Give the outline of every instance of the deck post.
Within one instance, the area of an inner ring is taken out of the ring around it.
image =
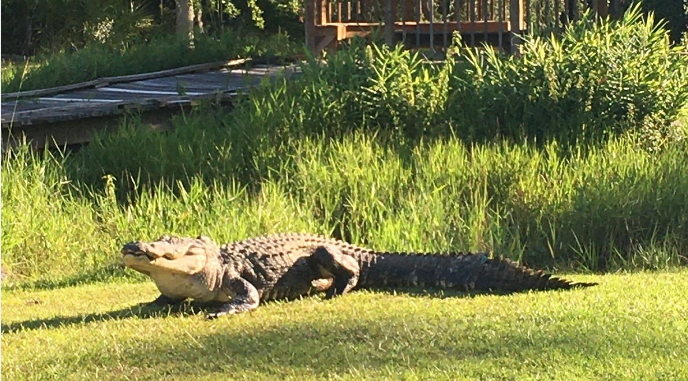
[[[385,0],[385,4],[384,27],[385,43],[391,48],[394,44],[395,15],[394,9],[396,9],[394,0]]]
[[[592,3],[594,12],[595,12],[597,17],[600,18],[606,18],[609,12],[608,5],[608,1],[606,0],[593,0]]]
[[[328,18],[329,14],[328,9],[328,0],[317,0],[319,5],[318,9],[319,15],[319,25],[324,25],[328,23],[329,22]]]
[[[305,32],[306,46],[310,53],[314,55],[317,54],[316,49],[316,27],[315,0],[305,0],[304,14],[305,28]]]
[[[525,22],[524,18],[525,12],[525,7],[524,0],[509,0],[510,2],[511,45],[511,54],[520,55],[520,35],[525,28]]]

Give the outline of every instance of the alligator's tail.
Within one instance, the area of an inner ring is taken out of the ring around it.
[[[547,274],[543,271],[531,269],[516,262],[502,257],[489,258],[486,254],[464,254],[460,253],[440,254],[375,253],[366,257],[361,263],[361,275],[358,283],[359,287],[379,287],[390,286],[427,287],[442,289],[455,289],[467,291],[491,291],[514,292],[532,290],[571,289],[593,286],[598,283],[576,283]]]

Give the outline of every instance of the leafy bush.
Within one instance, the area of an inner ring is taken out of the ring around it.
[[[452,86],[458,92],[451,95],[452,103],[459,102],[451,116],[456,121],[467,120],[469,126],[481,126],[479,131],[470,131],[469,137],[520,136],[541,141],[553,137],[568,142],[579,140],[588,141],[626,130],[639,130],[652,124],[654,129],[661,129],[671,124],[677,117],[679,111],[688,99],[688,60],[683,47],[671,47],[661,26],[656,26],[651,16],[643,21],[637,7],[628,11],[621,21],[592,23],[589,14],[580,22],[567,29],[560,38],[555,37],[527,39],[523,45],[521,58],[504,58],[491,51],[467,52],[469,64],[465,71],[455,75],[456,84]]]
[[[402,50],[355,45],[350,50],[333,55],[324,66],[312,63],[304,68],[303,80],[299,83],[290,82],[271,96],[258,94],[237,110],[238,123],[247,123],[280,135],[322,133],[333,135],[354,129],[370,129],[399,135],[403,138],[415,139],[421,136],[445,136],[454,134],[468,141],[481,141],[502,138],[543,142],[554,138],[563,144],[589,143],[628,131],[642,133],[641,138],[666,131],[688,99],[688,50],[682,46],[671,47],[661,25],[656,26],[651,17],[643,20],[637,7],[632,9],[618,22],[593,22],[588,15],[579,23],[568,29],[561,38],[553,36],[525,40],[520,57],[501,55],[491,50],[468,49],[458,44],[454,54],[442,65],[428,64],[417,54]]]
[[[2,54],[41,55],[62,51],[71,52],[83,49],[87,44],[98,43],[117,49],[148,42],[152,39],[174,36],[176,19],[175,0],[131,0],[127,1],[97,0],[84,1],[64,0],[2,0]],[[299,39],[304,35],[303,22],[299,21],[299,13],[302,17],[302,5],[296,0],[205,0],[191,2],[196,13],[195,24],[203,33],[216,37],[229,30],[262,30],[269,33],[286,33]]]
[[[96,0],[84,1],[44,0],[3,0],[2,25],[3,53],[32,54],[58,50],[68,50],[74,47],[80,48],[89,42],[101,42],[113,47],[150,38],[155,30],[152,13],[139,4],[127,1]]]
[[[331,57],[323,64],[312,61],[304,66],[301,77],[279,80],[238,100],[231,114],[216,115],[202,111],[197,116],[177,124],[190,127],[162,135],[148,135],[140,129],[133,129],[95,141],[79,156],[85,159],[79,177],[89,184],[98,184],[102,175],[113,174],[121,180],[147,171],[145,182],[152,183],[202,172],[207,180],[230,176],[246,184],[256,183],[280,164],[289,140],[338,138],[359,130],[391,138],[401,146],[413,147],[420,139],[456,137],[470,143],[505,139],[543,144],[551,140],[574,152],[618,135],[632,135],[647,148],[654,150],[685,138],[685,129],[675,128],[679,112],[688,102],[688,59],[683,48],[668,46],[665,30],[654,26],[651,19],[642,21],[636,8],[622,20],[611,24],[585,21],[569,29],[561,40],[555,38],[526,40],[521,57],[503,56],[489,50],[473,50],[459,47],[446,63],[438,65],[427,63],[418,54],[402,50],[358,44]],[[211,125],[223,125],[221,129],[203,128]]]

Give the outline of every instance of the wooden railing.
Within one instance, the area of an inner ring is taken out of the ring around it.
[[[406,45],[428,46],[432,49],[439,45],[443,48],[447,47],[454,31],[468,35],[474,44],[477,40],[488,41],[490,36],[496,36],[496,45],[503,46],[512,44],[506,40],[508,32],[524,30],[525,26],[524,0],[306,0],[306,38],[310,50],[316,54],[325,49],[335,49],[340,41],[356,36],[367,37],[376,34],[382,35],[388,44],[402,42]]]
[[[378,36],[391,45],[401,42],[408,48],[428,48],[432,50],[445,50],[451,42],[452,34],[458,31],[469,45],[474,45],[485,42],[505,51],[516,52],[520,34],[533,31],[544,33],[561,29],[581,14],[584,9],[591,8],[604,17],[608,11],[608,1],[614,4],[617,0],[305,0],[306,41],[311,52],[316,55],[324,50],[335,50],[342,41],[355,37],[369,37]]]

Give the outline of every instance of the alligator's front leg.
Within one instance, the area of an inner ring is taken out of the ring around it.
[[[326,298],[331,298],[336,296],[345,294],[357,285],[360,273],[360,267],[356,259],[348,255],[346,255],[336,248],[329,246],[319,246],[314,251],[309,258],[310,264],[314,272],[319,273],[322,278],[332,277],[334,280],[332,285],[326,292]]]
[[[222,305],[214,312],[208,313],[207,318],[212,319],[225,315],[230,314],[236,314],[246,312],[255,309],[259,306],[260,299],[258,291],[255,286],[239,276],[225,275],[223,279],[223,289],[232,295],[232,300]]]

